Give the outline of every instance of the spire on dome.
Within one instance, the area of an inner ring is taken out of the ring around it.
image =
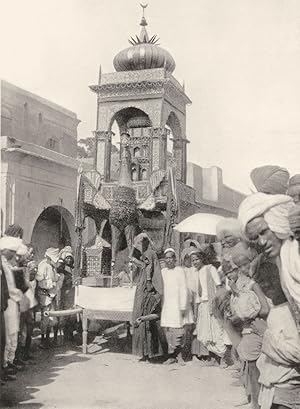
[[[142,10],[142,18],[140,23],[141,29],[140,35],[136,35],[128,40],[132,47],[130,47],[120,51],[114,58],[113,62],[116,72],[127,71],[132,71],[141,70],[162,68],[164,67],[166,72],[172,73],[175,68],[175,62],[170,53],[162,48],[157,44],[159,40],[157,35],[149,36],[146,29],[147,23],[145,16],[145,9],[148,4],[141,4]]]
[[[146,28],[147,24],[148,25],[144,15],[145,9],[148,5],[149,4],[146,4],[144,5],[140,3],[141,6],[143,11],[142,19],[141,20],[140,25],[142,28],[141,27],[140,37],[139,35],[140,42],[146,43],[149,42],[149,37]]]
[[[136,35],[134,39],[132,36],[129,40],[129,43],[133,45],[149,43],[147,44],[156,44],[159,40],[157,36],[158,35],[153,35],[150,39],[146,28],[148,24],[145,17],[145,9],[147,8],[148,4],[142,4],[140,3],[141,8],[142,6],[143,13],[140,25],[142,28],[139,36]]]

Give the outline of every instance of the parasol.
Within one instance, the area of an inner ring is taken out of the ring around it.
[[[220,221],[224,219],[224,217],[215,214],[203,213],[197,213],[180,222],[180,223],[173,228],[182,233],[194,233],[212,235],[216,235],[216,226]]]

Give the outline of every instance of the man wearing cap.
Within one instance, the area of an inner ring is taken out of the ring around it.
[[[164,363],[168,364],[172,364],[182,360],[181,356],[182,342],[184,331],[184,318],[187,306],[187,300],[188,294],[184,271],[182,267],[176,266],[176,254],[174,249],[169,248],[164,251],[166,267],[162,269],[163,286],[164,290],[164,296],[161,317],[161,326],[164,328],[168,344],[169,359]]]
[[[5,332],[6,338],[4,351],[3,364],[4,374],[15,374],[18,368],[14,363],[18,340],[19,325],[20,317],[20,305],[24,300],[25,298],[21,290],[16,287],[15,279],[11,264],[16,255],[17,251],[21,255],[26,254],[27,249],[20,238],[6,236],[0,239],[1,262],[3,271],[5,275],[9,293],[8,306],[4,312],[5,328]]]
[[[59,249],[55,248],[48,248],[45,253],[45,258],[39,263],[36,277],[37,283],[37,292],[39,301],[41,308],[41,348],[46,348],[49,346],[50,330],[51,332],[49,317],[46,317],[44,313],[51,310],[55,309],[55,304],[57,300],[56,296],[60,288],[60,281],[62,277],[56,272],[56,264],[59,258]],[[57,328],[55,328],[55,337],[54,341],[56,342],[57,338]]]

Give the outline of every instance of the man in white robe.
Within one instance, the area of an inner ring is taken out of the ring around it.
[[[178,362],[178,360],[182,361],[181,356],[182,340],[184,333],[183,324],[184,326],[184,317],[187,306],[187,296],[188,294],[184,271],[182,267],[176,266],[176,255],[174,249],[170,248],[164,251],[166,267],[162,269],[162,273],[164,292],[164,296],[161,317],[161,325],[164,329],[168,344],[168,351],[169,357],[165,364],[170,364]]]

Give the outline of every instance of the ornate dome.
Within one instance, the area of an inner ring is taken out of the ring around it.
[[[143,16],[140,24],[142,27],[140,35],[135,38],[131,37],[129,41],[132,46],[121,51],[114,57],[113,63],[116,71],[129,71],[159,68],[165,67],[167,71],[172,73],[175,69],[175,62],[170,53],[157,45],[158,39],[155,34],[150,39],[146,29],[147,23],[144,14],[144,8],[147,7],[142,5],[143,9]]]

